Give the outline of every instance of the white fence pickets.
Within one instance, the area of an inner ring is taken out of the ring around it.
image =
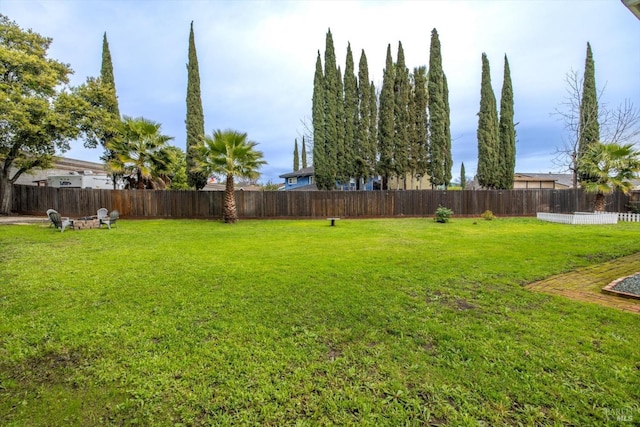
[[[579,212],[575,212],[574,214],[566,214],[538,212],[537,219],[555,223],[570,224],[585,224],[589,225],[604,224],[615,224],[619,221],[632,222],[640,222],[640,214],[630,213],[611,213],[607,212],[603,213]]]
[[[640,222],[640,214],[634,213],[618,213],[618,221],[635,222]]]
[[[538,212],[537,215],[538,219],[550,222],[567,224],[580,225],[616,224],[618,221],[618,213],[590,213],[578,212],[574,214],[566,214],[550,213]]]

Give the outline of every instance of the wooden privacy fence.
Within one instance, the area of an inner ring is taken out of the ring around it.
[[[578,190],[524,189],[520,190],[480,190],[458,191],[425,190],[351,191],[236,191],[235,196],[239,218],[326,218],[331,217],[370,218],[375,217],[432,216],[439,205],[452,209],[455,216],[477,216],[488,210],[499,216],[535,216],[537,212],[567,213],[592,210],[594,196]],[[92,215],[101,207],[118,210],[123,217],[134,218],[222,218],[224,193],[198,191],[66,189],[16,185],[13,194],[12,211],[19,214],[42,215],[51,207],[66,216],[78,217]],[[612,212],[627,212],[635,195],[626,196],[620,192],[607,196],[607,211]]]

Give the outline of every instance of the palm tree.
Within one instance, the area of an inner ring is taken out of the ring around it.
[[[160,173],[166,169],[168,142],[174,138],[164,135],[160,131],[161,125],[143,117],[135,118],[125,116],[122,123],[122,139],[109,141],[107,148],[115,154],[107,163],[108,168],[114,173],[129,176],[130,182],[134,181],[138,189],[163,187],[167,185],[161,178]]]
[[[594,210],[601,212],[605,210],[605,195],[609,194],[618,189],[626,194],[633,188],[631,181],[640,170],[640,153],[633,148],[633,144],[622,145],[615,143],[592,143],[579,161],[579,169],[594,179],[580,184],[587,193],[595,193]]]
[[[237,223],[237,215],[234,192],[234,177],[254,179],[259,176],[258,169],[267,162],[263,160],[263,153],[254,149],[258,143],[248,140],[246,133],[241,133],[234,130],[215,130],[212,136],[205,136],[204,144],[198,147],[199,157],[196,168],[208,175],[226,175],[224,207],[223,219],[225,223]]]

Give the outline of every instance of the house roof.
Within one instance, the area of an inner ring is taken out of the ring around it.
[[[294,187],[287,190],[289,191],[317,191],[318,189],[315,183],[314,183],[312,184]]]
[[[622,1],[629,10],[639,19],[640,19],[640,0],[622,0]]]
[[[308,166],[310,167],[303,168],[293,172],[281,175],[278,177],[283,178],[301,177],[312,176],[314,173],[314,167],[312,166]]]
[[[90,173],[98,175],[106,175],[105,164],[81,160],[62,157],[55,157],[50,167],[46,169],[35,168],[26,173],[22,174],[15,183],[23,185],[32,185],[37,182],[45,182],[49,176],[56,175],[66,175],[74,172],[78,174],[85,174]],[[15,173],[15,167],[12,168],[11,174]],[[3,166],[5,162],[0,162]]]
[[[516,172],[514,176],[514,181],[525,181],[548,182],[554,182],[560,185],[568,187],[573,187],[573,175],[571,174],[538,173],[520,173]]]

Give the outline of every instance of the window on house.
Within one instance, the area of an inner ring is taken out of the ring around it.
[[[314,184],[315,180],[314,181],[314,176],[309,176],[309,184]]]
[[[293,185],[297,184],[297,177],[291,177],[289,178],[288,179],[288,183],[289,185]]]

